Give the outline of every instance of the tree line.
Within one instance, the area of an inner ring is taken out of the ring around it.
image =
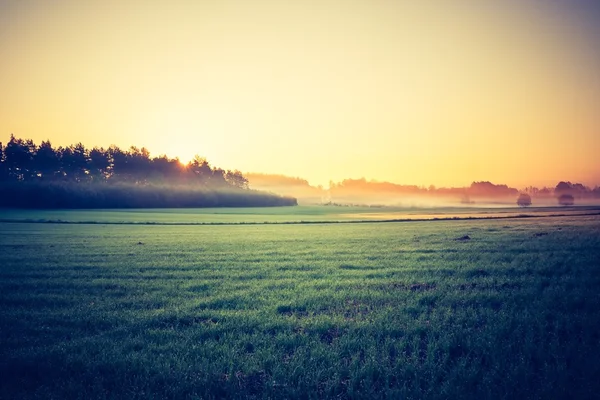
[[[49,140],[37,145],[31,140],[25,140],[12,135],[6,145],[0,144],[0,206],[11,207],[62,208],[174,207],[264,206],[296,205],[295,199],[248,189],[248,179],[238,170],[226,170],[211,166],[207,160],[198,156],[184,166],[177,158],[170,158],[165,155],[152,157],[147,149],[133,146],[125,151],[114,145],[106,149],[101,147],[87,148],[81,143],[63,147],[54,148]]]
[[[38,146],[31,140],[25,140],[12,136],[5,147],[0,142],[0,181],[57,181],[88,182],[122,182],[140,184],[167,182],[172,183],[192,183],[210,187],[224,187],[228,186],[245,189],[248,187],[248,181],[239,170],[225,170],[211,166],[207,160],[197,156],[185,166],[176,158],[169,158],[165,155],[151,158],[148,149],[131,146],[127,151],[113,145],[107,149],[95,147],[89,150],[81,143],[64,147],[54,148],[50,141],[44,141]]]
[[[465,196],[476,198],[512,198],[517,196],[521,191],[503,184],[494,184],[488,181],[481,181],[473,182],[467,187],[444,187],[438,188],[432,185],[428,187],[412,185],[404,185],[387,182],[371,181],[363,179],[346,179],[338,183],[331,182],[329,191],[332,196],[339,195],[347,195],[369,193],[374,193],[394,195],[413,195],[458,198]],[[600,198],[600,187],[591,188],[580,183],[574,183],[562,181],[552,188],[545,187],[539,188],[531,186],[524,189],[524,192],[535,198],[555,198],[564,194],[572,195],[578,199],[587,199]]]

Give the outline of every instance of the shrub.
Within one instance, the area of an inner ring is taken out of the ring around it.
[[[563,194],[558,197],[558,201],[559,205],[565,206],[569,206],[574,205],[574,198],[572,195],[568,194]]]
[[[532,203],[531,196],[525,193],[521,193],[518,198],[517,200],[517,204],[521,207],[527,207],[531,205]]]

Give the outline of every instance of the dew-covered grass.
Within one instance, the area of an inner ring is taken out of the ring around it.
[[[591,216],[522,219],[345,224],[201,225],[197,226],[12,223],[0,223],[0,398],[428,398],[435,399],[458,398],[596,398],[599,392],[600,358],[600,218]]]
[[[600,207],[595,205],[564,207],[536,207],[522,208],[515,205],[497,205],[432,207],[409,206],[332,206],[318,205],[285,207],[213,208],[108,209],[76,210],[54,209],[41,210],[0,208],[0,222],[60,223],[79,224],[128,224],[173,225],[234,224],[348,222],[363,222],[415,220],[511,218],[515,217],[600,215]]]

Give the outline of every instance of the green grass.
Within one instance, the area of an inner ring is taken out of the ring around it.
[[[416,219],[483,218],[511,217],[523,215],[541,216],[554,215],[600,215],[600,206],[542,207],[521,208],[516,206],[480,207],[414,207],[322,206],[307,206],[281,207],[160,209],[65,210],[60,209],[40,210],[0,208],[0,222],[44,222],[77,223],[140,224],[173,224],[177,225],[192,224],[289,223],[312,222],[341,222],[376,221]]]
[[[0,398],[414,398],[480,398],[596,398],[600,387],[600,256],[600,217],[584,216],[499,220],[345,224],[202,226],[0,223]],[[467,234],[471,240],[454,240]]]

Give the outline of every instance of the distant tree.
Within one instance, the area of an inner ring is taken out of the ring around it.
[[[586,198],[593,197],[593,193],[592,189],[580,183],[575,183],[572,185],[573,191],[571,194],[573,194],[575,198],[580,199]]]
[[[59,155],[49,141],[42,141],[33,158],[34,167],[36,171],[36,175],[44,180],[53,179],[56,175],[60,173],[60,160]]]
[[[90,175],[94,181],[103,181],[107,179],[110,175],[111,168],[110,156],[107,150],[100,148],[94,147],[89,153],[89,167]]]
[[[88,152],[82,143],[77,143],[79,144],[69,146],[64,148],[59,148],[58,151],[60,159],[62,174],[66,179],[79,182],[87,180],[89,174],[88,157]]]
[[[565,206],[569,206],[574,205],[574,199],[573,195],[569,194],[563,194],[558,197],[558,201],[559,205]]]
[[[152,167],[151,163],[150,154],[148,150],[142,146],[141,150],[134,146],[131,146],[129,151],[126,153],[127,161],[127,167],[130,174],[137,183],[148,183],[148,179],[151,174]]]
[[[531,197],[529,194],[525,193],[521,193],[518,198],[517,200],[517,204],[521,207],[526,207],[531,206],[532,202]]]
[[[533,197],[537,197],[538,193],[539,195],[540,190],[539,188],[532,186],[530,186],[525,188],[525,193],[526,193]]]
[[[228,170],[225,177],[226,181],[231,185],[238,188],[247,189],[249,183],[248,179],[244,177],[240,170],[236,170],[232,171]]]
[[[151,161],[152,169],[151,176],[153,180],[158,181],[162,181],[167,180],[172,182],[173,180],[178,179],[181,175],[182,167],[178,160],[174,159],[169,159],[166,155],[162,155],[158,157],[154,157]]]
[[[112,173],[111,180],[126,181],[130,180],[130,176],[128,162],[128,158],[127,153],[123,151],[118,147],[112,144],[107,151],[109,157],[112,162]]]
[[[550,188],[544,187],[538,191],[537,194],[538,197],[552,197],[552,191]]]
[[[10,178],[20,181],[31,179],[29,178],[36,173],[33,170],[33,159],[36,149],[34,143],[30,140],[16,139],[12,134],[10,139],[4,150],[4,156],[7,172]]]
[[[572,182],[568,182],[560,181],[554,189],[554,191],[555,195],[559,196],[563,194],[569,194],[573,191]]]
[[[228,185],[229,183],[226,179],[226,173],[223,169],[219,168],[214,168],[213,167],[211,176],[209,181],[209,185],[213,187],[223,187]]]
[[[555,188],[554,192],[557,197],[563,194],[568,194],[572,196],[577,199],[581,199],[594,197],[594,192],[591,188],[579,183],[564,182],[560,182]]]
[[[75,145],[70,147],[72,148],[75,171],[76,176],[80,180],[85,180],[89,174],[89,164],[88,166],[89,159],[89,155],[88,151],[83,144],[80,142]]]
[[[4,148],[2,142],[0,142],[0,181],[5,181],[7,178],[7,174],[5,161],[4,154]]]
[[[186,167],[187,172],[190,173],[195,181],[205,184],[209,184],[213,176],[213,170],[210,165],[208,161],[204,158],[199,156],[200,155],[195,155],[192,161],[190,161]]]
[[[488,181],[483,181],[481,182],[473,182],[468,189],[468,194],[473,197],[507,197],[517,195],[518,191],[517,189],[508,187],[507,185],[496,185]]]

